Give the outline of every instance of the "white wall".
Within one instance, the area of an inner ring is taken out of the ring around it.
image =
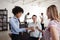
[[[37,4],[37,3],[34,2],[29,4],[25,4],[25,5],[20,4],[20,1],[15,3],[9,3],[9,2],[6,2],[4,1],[0,3],[0,9],[4,9],[7,8],[8,11],[8,17],[12,17],[14,15],[12,14],[12,9],[14,6],[21,6],[24,9],[24,15],[22,16],[23,18],[21,18],[21,21],[25,19],[23,19],[25,14],[28,12],[30,12],[31,14],[30,14],[30,18],[33,14],[36,14],[36,15],[40,16],[40,14],[42,12],[44,13],[45,18],[46,18],[46,10],[48,6],[52,5],[52,4],[55,4],[57,7],[58,8],[58,12],[60,12],[60,4],[59,4],[60,3],[60,0],[50,0],[40,3],[40,5]],[[45,21],[46,24],[48,23]],[[47,25],[44,25],[47,26]],[[46,20],[46,19],[45,19]]]
[[[60,13],[60,0],[51,0],[43,2],[38,6],[43,7],[47,9],[50,5],[56,5],[58,10],[58,13]],[[49,22],[48,21],[45,17],[45,26],[47,26]],[[46,9],[45,12],[46,14]]]

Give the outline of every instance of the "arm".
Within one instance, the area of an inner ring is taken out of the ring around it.
[[[59,37],[58,32],[55,27],[51,26],[50,29],[51,34],[52,36],[52,40],[59,40]]]
[[[19,25],[16,24],[14,20],[10,20],[10,22],[9,22],[11,26],[12,27],[13,27],[16,32],[21,32],[26,31],[26,28],[19,28]]]
[[[37,28],[39,31],[43,33],[43,31],[41,29]]]
[[[41,32],[43,32],[40,22],[38,27],[37,25],[36,28],[37,29]]]
[[[33,27],[28,27],[31,29],[27,31],[30,33],[35,31]]]
[[[37,28],[39,32],[39,39],[38,40],[40,40],[41,37],[42,39],[42,31],[43,33],[42,28],[40,22],[37,27],[39,28]]]
[[[31,27],[31,22],[28,26],[29,29],[30,27],[30,30],[28,30],[28,33],[34,32],[34,29],[32,25]]]

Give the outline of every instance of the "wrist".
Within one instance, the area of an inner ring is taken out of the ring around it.
[[[24,28],[27,30],[28,30],[28,28]]]

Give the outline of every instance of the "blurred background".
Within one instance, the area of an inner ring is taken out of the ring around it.
[[[45,25],[43,26],[47,27],[49,21],[48,20],[46,14],[47,7],[51,5],[56,5],[58,10],[59,15],[60,17],[60,0],[0,0],[0,40],[11,40],[8,34],[10,32],[9,29],[9,21],[12,16],[13,18],[12,9],[13,8],[16,6],[19,6],[23,8],[24,9],[24,13],[21,17],[20,20],[22,24],[24,21],[25,15],[29,12],[30,13],[28,17],[27,15],[27,18],[31,18],[33,14],[34,14],[38,16],[38,21],[41,21],[40,17],[42,12],[44,15],[45,20],[44,18],[44,23]],[[28,23],[33,21],[31,20],[33,19],[28,19],[27,21]]]

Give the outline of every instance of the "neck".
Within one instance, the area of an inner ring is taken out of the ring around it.
[[[16,16],[14,16],[17,18],[20,18]]]
[[[34,23],[37,23],[35,20]]]

